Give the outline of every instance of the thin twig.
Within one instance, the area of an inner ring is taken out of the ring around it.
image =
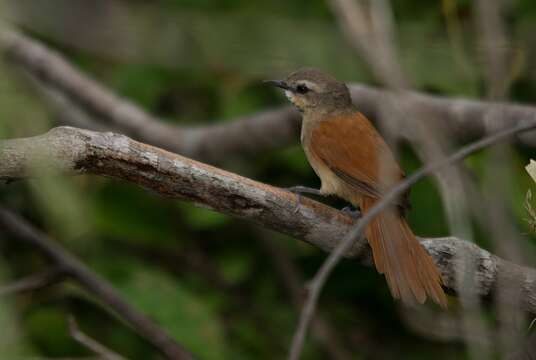
[[[100,356],[105,360],[127,360],[125,358],[102,344],[98,342],[81,331],[78,325],[74,316],[70,315],[67,320],[68,320],[68,327],[70,335],[79,343],[96,354]]]
[[[260,243],[272,260],[275,270],[288,293],[291,302],[296,311],[300,310],[304,302],[304,297],[303,286],[304,280],[302,275],[297,267],[292,261],[287,251],[278,244],[276,242],[267,231],[259,231],[257,237]],[[330,359],[337,360],[347,360],[352,358],[351,354],[344,348],[343,340],[328,318],[319,313],[314,318],[312,324],[312,330],[313,336],[323,348]]]
[[[52,87],[46,85],[29,71],[23,70],[29,80],[34,86],[39,94],[44,97],[48,104],[53,108],[56,115],[56,122],[61,125],[68,125],[91,130],[98,131],[105,131],[109,129],[109,127],[98,122],[80,108],[72,103],[64,94]]]
[[[478,332],[472,332],[467,334],[464,330],[463,317],[461,314],[446,312],[439,312],[438,310],[427,307],[412,307],[400,306],[399,309],[400,318],[407,327],[424,338],[447,343],[451,343],[455,341],[465,341],[469,335],[471,343],[476,343],[485,346],[489,344],[490,339],[484,337]]]
[[[54,267],[56,268],[49,269],[40,273],[34,274],[16,281],[17,282],[0,287],[0,296],[11,295],[11,294],[25,292],[38,290],[52,285],[62,281],[65,274],[63,270],[58,267]]]
[[[151,344],[169,359],[181,359],[190,360],[194,358],[161,328],[123,299],[119,293],[105,280],[94,273],[85,265],[75,257],[62,248],[59,244],[51,239],[45,234],[36,229],[22,218],[7,209],[0,207],[0,226],[13,235],[36,248],[52,260],[89,292],[120,315],[139,335]]]
[[[364,1],[346,0],[329,0],[328,4],[332,9],[338,24],[349,42],[365,61],[378,80],[389,87],[395,89],[408,88],[409,82],[397,60],[397,51],[392,40],[394,36],[391,5],[389,1],[383,0],[377,0],[369,1],[367,6]]]
[[[505,4],[505,0],[473,0],[476,19],[478,40],[484,55],[484,68],[487,85],[487,96],[491,99],[500,99],[506,96],[512,79],[509,60],[511,53],[508,40],[505,21],[503,15]]]

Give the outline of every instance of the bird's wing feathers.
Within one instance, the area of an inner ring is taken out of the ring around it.
[[[360,209],[366,213],[377,204],[377,199],[404,176],[390,149],[367,119],[357,112],[355,114],[336,117],[320,123],[311,131],[309,152],[331,170],[338,179],[352,190],[361,194],[360,201]],[[385,274],[391,292],[395,298],[401,298],[405,304],[423,303],[428,296],[445,309],[447,306],[447,299],[442,287],[441,275],[432,259],[416,238],[402,215],[391,207],[383,211],[367,226],[366,235],[372,249],[375,265],[379,272]],[[407,198],[399,199],[399,209],[407,207]],[[347,191],[341,191],[337,195],[343,195]]]
[[[403,173],[388,146],[373,126],[361,113],[356,112],[350,115],[342,115],[319,124],[311,133],[311,148],[314,155],[318,158],[338,177],[348,185],[360,193],[377,199],[390,187],[404,177]]]

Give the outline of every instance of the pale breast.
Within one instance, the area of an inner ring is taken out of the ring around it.
[[[307,147],[304,147],[305,153],[308,160],[311,166],[321,181],[321,188],[320,190],[323,195],[329,195],[337,193],[338,187],[338,182],[335,175],[327,166],[317,159],[309,152]]]

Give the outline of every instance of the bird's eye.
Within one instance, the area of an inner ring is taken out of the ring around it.
[[[296,92],[300,94],[304,94],[308,92],[309,90],[309,89],[306,85],[302,84],[298,85],[297,84],[296,91]]]

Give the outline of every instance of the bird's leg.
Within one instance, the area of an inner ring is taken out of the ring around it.
[[[315,195],[322,196],[322,194],[319,189],[303,186],[292,186],[294,187],[289,187],[285,189],[297,195],[299,194],[303,194],[306,193]]]
[[[348,215],[355,220],[359,219],[362,215],[361,210],[358,208],[353,207],[355,206],[349,205],[341,209],[341,213],[342,212],[347,215]]]
[[[316,195],[320,196],[324,195],[319,191],[321,190],[304,186],[292,186],[294,187],[289,187],[285,189],[297,195],[297,203],[294,212],[297,213],[301,204],[301,197],[304,193]]]

